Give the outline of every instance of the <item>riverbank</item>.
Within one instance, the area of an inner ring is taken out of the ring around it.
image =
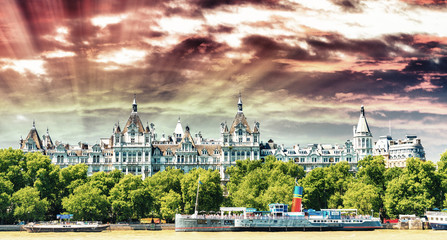
[[[145,230],[149,230],[153,231],[162,230],[174,230],[176,225],[172,224],[111,224],[110,226],[110,230],[113,231],[124,231]],[[25,231],[22,227],[24,226],[22,225],[0,225],[0,232],[17,231]]]

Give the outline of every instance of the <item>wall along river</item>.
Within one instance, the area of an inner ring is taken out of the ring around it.
[[[293,239],[297,240],[301,239],[310,240],[334,240],[338,239],[355,240],[361,240],[365,239],[372,240],[397,240],[401,239],[408,240],[422,240],[427,239],[432,240],[443,239],[447,239],[447,231],[421,230],[391,230],[359,231],[314,232],[175,232],[172,230],[166,230],[162,231],[106,231],[99,233],[42,233],[14,232],[0,232],[0,239],[17,240],[103,240],[149,240],[153,239],[172,240],[227,240],[231,239],[244,240],[274,240]]]

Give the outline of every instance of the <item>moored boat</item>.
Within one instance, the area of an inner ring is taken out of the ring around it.
[[[427,213],[426,211],[426,215],[431,228],[435,230],[447,230],[447,212],[428,211]]]
[[[280,203],[269,204],[269,211],[257,211],[251,208],[221,208],[221,215],[198,215],[197,211],[192,215],[183,215],[177,214],[175,220],[175,231],[180,232],[209,232],[232,231],[346,231],[371,230],[383,228],[379,218],[375,218],[371,216],[365,216],[357,215],[357,209],[323,209],[320,211],[306,210],[301,212],[301,206],[302,188],[296,186],[294,190],[294,198],[292,208],[292,212],[288,212],[288,205]]]
[[[34,233],[45,232],[100,232],[106,230],[111,225],[107,224],[93,223],[87,223],[79,222],[77,223],[69,223],[63,224],[65,223],[50,224],[52,223],[36,224],[32,223],[24,226],[22,227],[28,232]]]

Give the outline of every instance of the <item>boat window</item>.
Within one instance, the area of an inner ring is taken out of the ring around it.
[[[207,224],[207,220],[201,219],[200,219],[196,221],[198,222],[196,223],[201,224]]]
[[[224,223],[224,225],[233,225],[234,224],[234,220],[225,220]]]

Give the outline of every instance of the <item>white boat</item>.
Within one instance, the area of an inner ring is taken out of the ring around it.
[[[426,214],[429,223],[432,229],[437,230],[447,230],[447,212],[428,211]]]
[[[49,223],[39,224],[31,223],[24,226],[22,227],[28,232],[34,233],[43,232],[100,232],[107,229],[111,225],[107,224],[93,223],[75,222],[77,223],[53,223],[55,224]]]

